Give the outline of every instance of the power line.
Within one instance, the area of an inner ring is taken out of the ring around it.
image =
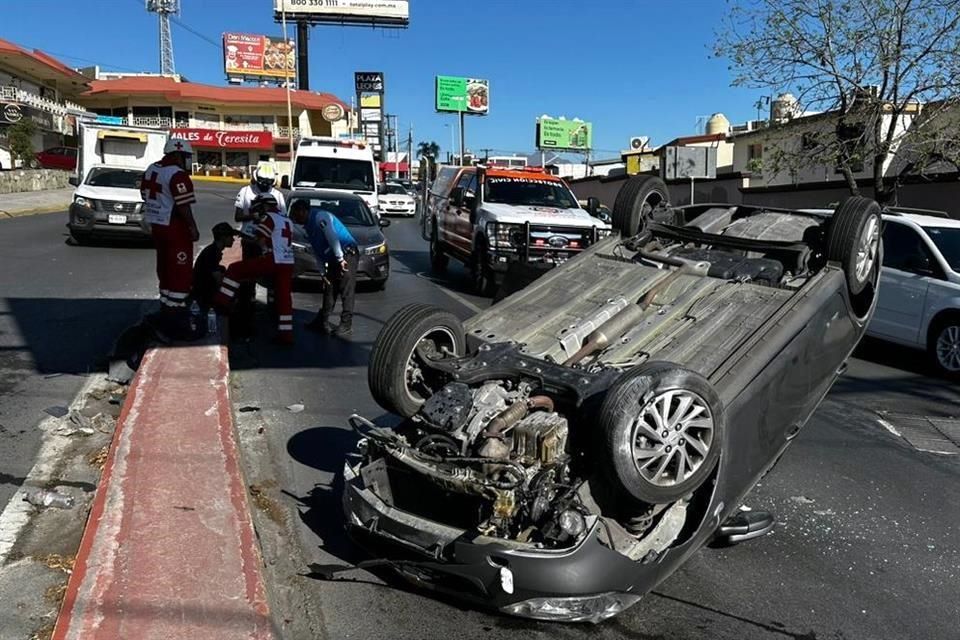
[[[175,24],[192,34],[210,44],[218,49],[222,49],[222,43],[214,40],[190,27],[177,18],[171,16],[171,21]]]

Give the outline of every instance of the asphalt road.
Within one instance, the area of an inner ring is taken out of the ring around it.
[[[324,626],[316,636],[334,638],[580,638],[586,633],[599,638],[901,639],[957,639],[960,613],[955,594],[960,574],[960,495],[960,459],[917,451],[882,427],[877,418],[898,413],[949,416],[959,413],[957,387],[930,376],[919,354],[868,340],[834,390],[778,466],[748,498],[749,507],[772,509],[780,519],[776,531],[763,539],[728,549],[705,549],[636,607],[597,628],[536,624],[470,610],[390,585],[371,573],[355,571],[334,582],[297,579],[323,613]],[[0,221],[0,508],[5,504],[32,465],[45,408],[67,405],[123,328],[136,320],[156,296],[152,250],[135,245],[72,247],[65,244],[64,213]],[[236,404],[260,406],[280,483],[298,520],[298,540],[310,563],[343,563],[359,559],[343,535],[335,477],[354,439],[345,426],[346,416],[355,411],[374,418],[383,415],[367,393],[365,365],[376,333],[392,312],[411,301],[435,303],[465,318],[488,302],[466,294],[466,273],[454,266],[448,279],[433,281],[414,221],[398,220],[386,231],[393,253],[393,273],[386,291],[360,293],[354,338],[347,342],[300,332],[296,349],[282,352],[262,341],[232,349]],[[197,213],[206,243],[213,222],[232,218],[233,187],[201,186]],[[311,318],[320,297],[306,290],[295,295],[297,325]],[[303,402],[303,413],[291,413],[286,406]]]
[[[877,418],[893,413],[956,416],[959,397],[956,387],[928,375],[920,354],[869,341],[775,470],[747,498],[750,508],[772,510],[780,520],[774,532],[760,540],[725,549],[705,549],[637,606],[596,628],[532,623],[467,609],[408,590],[365,571],[352,571],[333,581],[296,578],[322,613],[324,627],[316,635],[331,638],[575,638],[684,639],[705,638],[795,640],[914,638],[956,640],[960,626],[956,589],[960,575],[960,493],[960,459],[918,451],[882,426]],[[278,484],[290,498],[287,505],[297,516],[297,537],[308,563],[343,564],[361,559],[343,535],[337,474],[355,439],[345,425],[348,414],[384,417],[367,392],[365,368],[372,343],[385,320],[401,306],[414,301],[440,305],[465,318],[488,302],[465,294],[466,276],[462,268],[453,266],[448,278],[434,281],[414,220],[396,220],[386,232],[393,256],[391,278],[385,291],[359,294],[354,336],[348,341],[298,332],[296,349],[279,352],[264,339],[232,351],[236,407],[257,407],[270,444]],[[310,319],[320,300],[316,293],[298,292],[295,297],[297,327]],[[285,407],[302,402],[305,411],[293,413]]]
[[[41,437],[37,425],[45,416],[44,409],[67,406],[81,387],[87,373],[96,369],[121,331],[136,321],[156,297],[155,253],[142,243],[116,242],[94,246],[73,246],[67,245],[66,212],[0,220],[0,511],[32,467]],[[209,242],[209,229],[219,219],[231,219],[235,187],[200,187],[196,214],[201,230],[201,242]]]

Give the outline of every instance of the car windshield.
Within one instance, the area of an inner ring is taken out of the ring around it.
[[[554,207],[559,208],[576,208],[578,205],[569,190],[559,182],[532,178],[519,178],[492,176],[487,178],[485,200],[491,203],[499,203],[517,205]]]
[[[109,168],[99,167],[91,170],[88,175],[85,184],[90,186],[137,189],[142,172],[138,170]]]
[[[373,215],[364,202],[358,198],[331,199],[323,198],[309,198],[311,212],[321,209],[328,211],[339,219],[346,225],[361,226],[375,226],[377,223]],[[291,208],[296,200],[291,201]]]
[[[350,160],[337,158],[301,157],[296,162],[294,181],[294,186],[302,186],[324,188],[334,188],[374,192],[374,175],[372,162],[361,160]]]
[[[396,184],[386,184],[384,187],[384,194],[391,194],[406,195],[407,193],[405,189],[401,186]]]
[[[927,227],[926,231],[942,254],[952,270],[960,272],[960,228]]]

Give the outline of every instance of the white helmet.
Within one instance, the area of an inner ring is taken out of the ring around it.
[[[164,149],[164,154],[175,153],[181,153],[191,155],[193,154],[193,150],[189,141],[177,138],[169,138],[165,144]]]
[[[253,179],[260,189],[264,191],[270,190],[274,185],[276,181],[276,173],[272,164],[265,162],[259,163],[254,172]]]

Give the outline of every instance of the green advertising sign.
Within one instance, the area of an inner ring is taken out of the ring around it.
[[[488,80],[448,76],[436,76],[436,110],[446,112],[462,112],[480,115],[485,115],[489,108],[489,84]]]
[[[592,123],[575,120],[562,120],[550,118],[540,118],[538,122],[538,148],[545,149],[554,149],[580,151],[586,151],[592,148]]]

